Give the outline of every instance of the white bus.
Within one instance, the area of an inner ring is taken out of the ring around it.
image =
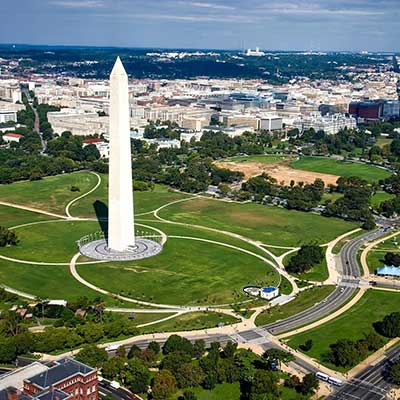
[[[330,377],[326,374],[321,372],[316,372],[316,374],[315,374],[317,378],[323,381],[328,382]]]
[[[341,386],[343,382],[342,381],[338,379],[333,377],[329,377],[328,382],[329,383],[336,386]]]

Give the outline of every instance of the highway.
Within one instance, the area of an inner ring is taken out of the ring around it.
[[[339,390],[327,397],[327,400],[344,400],[348,399],[359,400],[383,400],[390,389],[391,385],[387,378],[387,369],[391,362],[395,361],[400,358],[400,347],[396,347],[386,352],[384,359],[379,362],[375,365],[370,366],[352,379],[344,384]]]
[[[293,330],[318,320],[339,308],[349,300],[355,293],[359,284],[361,276],[357,259],[357,254],[360,248],[363,244],[376,239],[389,233],[380,228],[357,237],[344,245],[340,253],[340,258],[343,278],[335,291],[330,294],[327,298],[304,311],[291,317],[261,327],[273,335],[276,335]]]

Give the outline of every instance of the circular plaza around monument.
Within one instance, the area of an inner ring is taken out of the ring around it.
[[[77,242],[80,253],[87,257],[95,260],[108,261],[129,261],[145,259],[159,254],[163,248],[163,240],[162,236],[148,235],[143,237],[139,236],[136,236],[135,241],[135,245],[131,246],[124,251],[116,251],[109,248],[107,240],[102,232],[97,232],[97,233],[85,236]]]

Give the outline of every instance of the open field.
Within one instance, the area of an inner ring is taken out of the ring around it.
[[[394,139],[383,137],[379,137],[376,142],[376,145],[382,148],[383,147],[387,145],[390,145],[393,140]]]
[[[3,201],[31,207],[47,211],[63,214],[67,203],[77,197],[85,193],[95,186],[97,182],[97,177],[91,173],[86,171],[82,171],[68,174],[46,177],[38,181],[28,181],[18,182],[6,185],[0,185],[0,199]],[[78,187],[81,191],[74,192],[70,190],[72,186]]]
[[[140,300],[168,304],[228,304],[247,299],[242,290],[243,286],[260,282],[276,285],[278,278],[276,273],[267,265],[259,259],[236,250],[214,244],[184,239],[170,239],[167,242],[162,253],[154,257],[134,262],[114,263],[78,266],[78,271],[84,279],[104,289]]]
[[[1,260],[0,279],[1,283],[11,287],[42,298],[75,300],[81,296],[86,296],[92,299],[102,296],[108,305],[121,306],[123,303],[111,298],[107,298],[79,283],[70,274],[67,266],[46,266],[22,264]]]
[[[140,328],[140,332],[175,332],[181,330],[194,330],[215,328],[220,323],[227,325],[239,322],[239,320],[226,314],[221,314],[213,312],[194,312],[181,315],[175,318],[146,327]],[[164,314],[165,318],[168,314]]]
[[[371,197],[371,206],[375,208],[379,207],[380,204],[385,201],[388,200],[392,199],[396,197],[395,195],[380,191],[376,193]]]
[[[290,166],[295,169],[304,170],[321,173],[326,173],[335,175],[348,177],[353,176],[357,176],[370,182],[379,181],[380,179],[384,179],[390,176],[390,172],[372,165],[369,165],[362,163],[338,161],[332,158],[316,157],[301,157],[300,159],[291,163]]]
[[[57,220],[57,221],[27,226],[16,229],[15,231],[18,236],[20,243],[16,246],[1,248],[0,254],[8,257],[30,261],[39,262],[46,262],[69,263],[70,259],[78,252],[76,241],[86,234],[93,233],[101,229],[98,222]]]
[[[268,155],[263,154],[261,155],[256,155],[236,156],[227,158],[222,161],[241,163],[239,162],[257,162],[267,164],[272,164],[292,161],[295,157],[295,156]]]
[[[364,335],[370,332],[375,332],[372,326],[372,324],[382,319],[385,315],[398,310],[398,306],[400,299],[400,293],[389,292],[376,290],[369,290],[361,299],[358,303],[354,305],[351,309],[334,319],[316,328],[289,338],[289,345],[296,349],[308,339],[313,340],[313,347],[306,353],[310,356],[317,359],[324,364],[331,368],[339,370],[339,368],[330,364],[326,357],[329,350],[329,346],[340,339],[348,339],[355,340],[362,339]]]
[[[107,210],[106,206],[108,203],[108,175],[104,174],[101,174],[101,184],[95,191],[73,204],[70,211],[73,216],[95,218],[96,214],[102,217],[107,216]],[[161,185],[155,185],[154,190],[141,192],[137,191],[134,194],[135,210],[135,214],[137,214],[151,211],[167,203],[184,198],[189,196],[184,194],[171,191],[167,186]],[[95,202],[99,202],[99,205],[95,211]]]
[[[216,163],[217,166],[221,168],[225,168],[230,170],[243,172],[246,180],[264,173],[276,179],[278,183],[284,182],[285,185],[289,185],[292,180],[296,183],[300,182],[309,183],[313,183],[318,178],[324,181],[326,185],[331,184],[335,184],[339,176],[323,173],[297,170],[287,165],[288,161],[279,163],[268,163],[252,161],[241,162],[221,161]]]
[[[339,235],[356,228],[358,224],[334,218],[327,218],[315,214],[283,209],[278,207],[260,205],[255,203],[239,204],[200,198],[179,203],[164,208],[159,215],[163,218],[178,222],[196,224],[210,227],[220,230],[230,231],[267,244],[282,246],[295,246],[312,241],[316,241],[321,244],[332,240]]]
[[[0,226],[7,227],[11,227],[28,223],[35,222],[43,221],[47,221],[51,220],[51,217],[24,210],[19,209],[7,206],[0,205]]]
[[[255,322],[257,326],[264,325],[292,316],[308,308],[321,301],[335,290],[335,286],[317,286],[299,293],[294,300],[282,306],[278,306],[265,311],[258,316]]]

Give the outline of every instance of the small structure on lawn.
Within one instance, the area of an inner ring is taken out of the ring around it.
[[[252,286],[248,286],[242,289],[245,293],[255,297],[258,297],[269,301],[279,296],[279,288],[275,287],[268,287]]]

